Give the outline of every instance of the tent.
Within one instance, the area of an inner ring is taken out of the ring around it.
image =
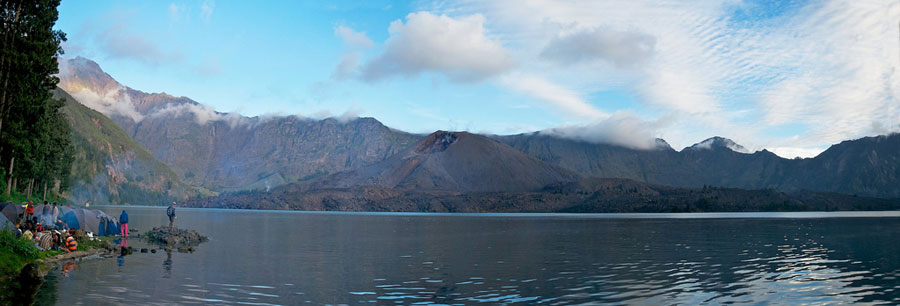
[[[106,218],[105,231],[105,235],[107,236],[120,234],[120,229],[119,222],[114,218],[108,218],[107,220]]]
[[[77,216],[74,210],[70,210],[63,215],[59,218],[66,224],[69,229],[80,229],[81,227]]]
[[[114,218],[99,210],[95,210],[80,208],[72,209],[65,213],[61,218],[68,226],[71,229],[80,229],[86,232],[91,232],[101,236],[106,236],[119,234],[119,228],[118,221]]]
[[[25,208],[18,204],[12,203],[0,203],[0,214],[4,215],[8,220],[13,221],[17,220],[19,214],[23,214],[24,216]]]
[[[9,220],[2,214],[0,214],[0,230],[5,229],[3,228],[9,227],[10,229],[14,228],[14,226],[13,222]]]
[[[99,235],[100,225],[100,212],[95,210],[83,209],[78,209],[81,213],[79,221],[82,230],[86,232],[91,232]],[[79,215],[77,211],[75,215]]]

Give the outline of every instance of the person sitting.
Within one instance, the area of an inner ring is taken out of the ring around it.
[[[67,233],[66,232],[66,237],[65,242],[66,240],[66,246],[65,250],[69,253],[75,252],[77,250],[77,246],[78,244],[76,240],[72,236]]]
[[[52,233],[48,232],[46,233],[42,233],[39,240],[36,240],[38,243],[40,249],[43,250],[51,250],[53,245],[54,239]]]
[[[53,244],[52,248],[55,250],[61,250],[61,247],[63,247],[65,242],[62,234],[58,231],[54,231],[53,234]]]
[[[58,216],[56,220],[56,226],[58,230],[68,230],[68,224],[64,221],[62,220],[62,216]]]

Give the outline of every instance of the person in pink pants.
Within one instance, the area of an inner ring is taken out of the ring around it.
[[[120,228],[122,238],[123,237],[127,237],[128,235],[128,215],[127,213],[124,209],[121,214],[119,219],[120,223]]]

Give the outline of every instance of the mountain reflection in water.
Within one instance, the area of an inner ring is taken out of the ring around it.
[[[180,209],[179,225],[209,235],[211,240],[197,247],[195,253],[163,252],[128,255],[121,270],[113,259],[84,260],[64,279],[54,270],[42,295],[67,297],[56,304],[149,303],[255,304],[262,305],[393,303],[412,304],[533,303],[552,304],[605,303],[646,304],[760,303],[779,304],[895,304],[900,303],[900,243],[900,219],[898,213],[883,213],[894,217],[791,218],[818,215],[800,213],[771,218],[739,218],[752,215],[729,214],[697,219],[687,215],[623,218],[613,216],[364,214],[276,212]],[[143,230],[167,222],[162,208],[128,208],[132,226]],[[837,213],[818,216],[842,216]]]

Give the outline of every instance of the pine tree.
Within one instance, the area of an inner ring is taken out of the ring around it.
[[[59,0],[0,0],[0,18],[2,22],[2,44],[0,48],[0,163],[15,161],[12,176],[35,193],[46,184],[53,184],[54,180],[68,181],[71,161],[70,129],[61,111],[64,102],[52,98],[59,79],[55,76],[58,72],[58,56],[64,53],[59,44],[65,40],[65,33],[52,29],[58,18]]]

